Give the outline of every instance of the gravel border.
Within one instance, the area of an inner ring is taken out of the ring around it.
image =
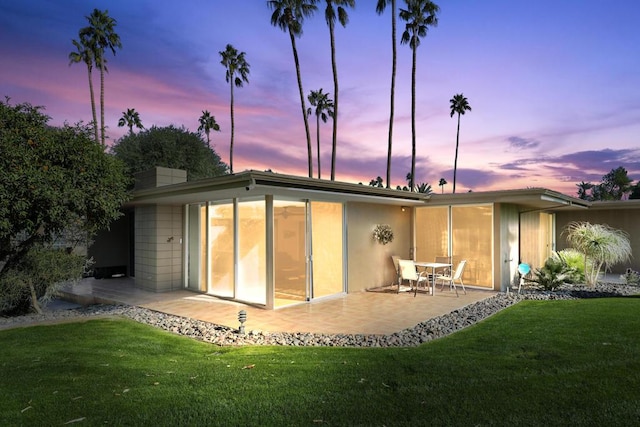
[[[447,314],[429,319],[414,326],[392,334],[327,334],[251,331],[240,335],[237,329],[189,318],[167,314],[136,306],[114,305],[95,305],[64,310],[49,310],[42,314],[32,314],[15,317],[0,317],[0,330],[24,326],[72,321],[82,318],[114,316],[121,316],[174,333],[222,346],[268,345],[291,346],[385,347],[412,347],[450,334],[465,328],[523,300],[554,300],[637,295],[640,291],[637,286],[601,283],[594,288],[572,285],[563,287],[555,292],[527,290],[520,294],[508,293],[500,293]]]

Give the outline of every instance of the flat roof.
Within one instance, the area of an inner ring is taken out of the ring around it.
[[[423,205],[431,195],[393,189],[380,188],[367,185],[280,174],[276,173],[250,170],[238,173],[146,189],[134,190],[132,199],[126,205],[131,206],[146,204],[162,204],[181,205],[206,201],[228,200],[234,198],[249,198],[270,195],[286,198],[344,202],[349,201],[413,206]]]
[[[582,209],[597,204],[551,190],[540,188],[439,194],[435,193],[428,194],[376,187],[365,185],[282,174],[278,173],[249,170],[243,172],[164,186],[134,190],[133,197],[125,206],[151,204],[182,205],[207,201],[219,201],[237,198],[249,199],[272,195],[279,198],[292,199],[309,199],[321,201],[378,203],[388,205],[423,206],[439,206],[492,203],[509,203],[533,210],[552,210],[569,208]]]

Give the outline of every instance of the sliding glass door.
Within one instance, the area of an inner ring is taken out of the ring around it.
[[[278,307],[344,292],[344,254],[343,205],[339,203],[271,199],[267,198],[257,200],[245,200],[239,199],[189,205],[187,209],[187,255],[188,271],[186,279],[188,289],[251,303]],[[272,215],[268,215],[268,209],[272,209]]]

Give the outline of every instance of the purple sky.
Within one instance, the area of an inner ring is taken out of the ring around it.
[[[429,182],[437,193],[441,176],[450,183],[443,190],[451,192],[457,121],[449,116],[449,101],[456,92],[465,94],[473,110],[462,117],[456,191],[543,187],[574,195],[579,181],[599,182],[604,174],[621,165],[635,182],[640,175],[640,1],[614,0],[605,4],[594,0],[482,1],[440,1],[439,26],[430,30],[418,49],[417,80],[417,151],[416,182]],[[77,0],[0,0],[0,96],[9,96],[12,103],[26,102],[45,106],[53,124],[91,120],[86,68],[82,63],[69,67],[68,54],[74,49],[71,43],[93,8],[108,9],[124,47],[108,59],[109,73],[106,78],[106,121],[110,141],[115,141],[127,131],[116,124],[125,109],[136,108],[145,127],[175,124],[196,131],[202,110],[210,110],[223,130],[211,136],[217,152],[228,162],[230,133],[229,90],[219,53],[229,42],[244,53],[251,66],[250,83],[235,91],[236,115],[234,170],[255,169],[307,176],[307,151],[289,35],[270,25],[271,12],[262,0],[109,1]],[[375,12],[375,0],[359,0],[346,28],[336,28],[337,61],[340,84],[340,112],[336,177],[340,180],[365,183],[379,175],[385,177],[391,64],[390,10],[380,17]],[[303,37],[297,40],[305,95],[319,88],[333,93],[328,29],[322,1],[315,16],[305,22]],[[398,59],[392,185],[402,185],[411,165],[411,51],[407,45],[398,45]],[[331,122],[321,125],[322,178],[330,176]],[[315,119],[310,122],[315,158]],[[403,25],[399,20],[399,40]]]

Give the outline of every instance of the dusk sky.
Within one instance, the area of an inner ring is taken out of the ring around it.
[[[440,0],[439,26],[431,28],[418,49],[417,78],[417,146],[416,183],[427,182],[439,193],[438,179],[446,178],[445,193],[452,189],[457,118],[450,118],[450,100],[455,93],[463,93],[473,110],[462,116],[456,192],[542,187],[574,195],[579,181],[599,182],[608,171],[623,165],[635,183],[640,177],[640,2],[634,0],[597,1],[593,0]],[[271,11],[264,0],[102,0],[0,0],[0,96],[10,96],[12,104],[25,102],[44,106],[54,125],[92,120],[85,64],[69,65],[68,54],[74,49],[71,43],[93,9],[107,10],[116,21],[123,48],[107,58],[109,71],[105,82],[106,122],[110,144],[128,131],[116,125],[126,108],[136,108],[145,127],[175,125],[196,131],[202,110],[210,110],[223,130],[210,135],[216,151],[228,163],[230,134],[229,91],[219,53],[229,43],[245,54],[251,68],[248,84],[235,90],[235,172],[252,169],[307,176],[306,141],[289,35],[270,24]],[[366,183],[386,173],[391,65],[391,8],[382,15],[375,14],[375,0],[357,0],[346,29],[338,26],[335,31],[340,94],[336,180]],[[398,59],[392,176],[392,186],[403,185],[411,166],[411,49],[399,43],[404,24],[398,19]],[[320,88],[333,95],[329,37],[322,1],[315,15],[304,23],[304,33],[297,43],[305,95]],[[331,123],[321,124],[322,178],[330,177]],[[315,157],[315,118],[309,121]],[[94,72],[95,89],[99,90],[99,72]]]

